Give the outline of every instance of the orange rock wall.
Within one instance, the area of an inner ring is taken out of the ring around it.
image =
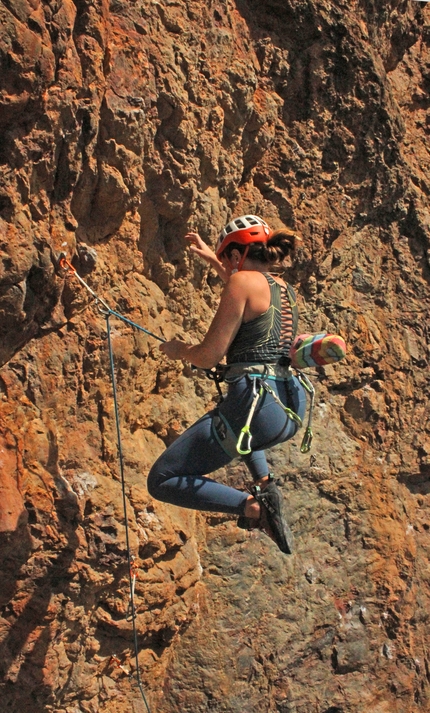
[[[412,0],[361,1],[271,0],[123,0],[2,0],[0,52],[0,407],[0,572],[0,694],[4,709],[16,713],[140,713],[147,708],[129,673],[135,671],[124,514],[104,316],[79,281],[58,268],[63,252],[86,281],[114,309],[159,335],[201,339],[221,292],[218,279],[188,252],[182,236],[193,227],[212,243],[227,220],[246,211],[263,215],[273,227],[292,225],[304,238],[288,277],[298,292],[302,331],[337,331],[348,341],[348,358],[340,365],[318,370],[312,456],[300,454],[300,438],[270,452],[271,464],[284,486],[297,543],[296,555],[287,559],[262,535],[243,533],[228,516],[207,516],[153,502],[145,490],[146,473],[157,455],[214,402],[212,383],[162,356],[155,340],[111,318],[121,424],[130,546],[136,562],[136,622],[141,679],[152,713],[219,711],[225,713],[412,713],[429,710],[429,487],[430,463],[429,390],[430,164],[430,5]],[[247,478],[238,462],[216,476],[241,486]]]

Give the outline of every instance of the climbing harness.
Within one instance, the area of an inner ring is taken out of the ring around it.
[[[283,404],[275,392],[263,377],[263,380],[257,375],[248,375],[253,383],[253,391],[254,397],[245,424],[240,432],[236,448],[239,455],[248,455],[251,451],[251,445],[252,435],[250,429],[250,425],[259,400],[263,395],[264,391],[270,394],[274,400],[284,411],[288,417],[292,420],[300,427],[302,426],[302,420],[293,410]],[[242,441],[245,441],[244,447],[242,449]],[[257,392],[257,381],[259,384],[259,388]]]
[[[114,361],[110,321],[110,317],[114,316],[164,343],[165,340],[131,321],[112,310],[103,299],[99,297],[79,275],[75,269],[65,258],[61,258],[59,263],[61,267],[73,273],[95,299],[100,312],[105,316],[113,396],[119,465],[125,526],[125,535],[129,575],[130,597],[128,609],[126,617],[127,621],[132,621],[134,651],[136,664],[136,680],[141,696],[146,707],[147,713],[151,712],[143,688],[141,680],[138,656],[139,652],[136,622],[136,609],[134,597],[137,572],[138,568],[134,557],[131,553],[127,508],[126,489],[124,467],[124,457],[122,445]],[[110,660],[117,660],[117,656],[112,656]]]
[[[228,366],[216,365],[215,372],[217,376],[217,388],[221,394],[219,383],[223,381],[231,384],[246,375],[252,381],[253,399],[245,423],[237,438],[227,420],[218,410],[213,417],[213,431],[217,440],[228,455],[233,458],[251,453],[251,444],[252,438],[251,423],[259,401],[265,392],[269,393],[277,404],[283,409],[286,415],[300,427],[303,425],[302,420],[295,412],[283,403],[267,381],[271,379],[291,379],[293,373],[290,367],[277,364],[248,365],[239,363]],[[312,427],[312,419],[314,406],[315,390],[309,378],[299,370],[295,369],[298,378],[310,398],[310,404],[307,424],[300,448],[301,452],[305,454],[309,452],[313,436]]]
[[[252,374],[248,377],[252,379],[254,397],[250,408],[246,422],[240,432],[236,448],[239,455],[248,455],[251,451],[251,445],[252,435],[250,429],[252,419],[259,401],[265,391],[271,395],[273,399],[284,411],[288,418],[295,422],[299,428],[303,425],[302,420],[296,413],[282,402],[276,393],[264,378]],[[299,381],[310,395],[311,399],[311,405],[309,410],[308,423],[302,442],[300,449],[302,453],[307,453],[310,449],[312,438],[312,415],[314,400],[314,388],[310,381],[305,375],[298,373]],[[257,391],[257,382],[259,382],[259,388]],[[244,447],[241,446],[244,441]]]
[[[224,379],[225,366],[219,364],[211,369],[202,369],[205,373],[206,377],[213,381],[216,387],[220,401],[224,399],[220,384]],[[199,368],[192,365],[192,369],[195,370]]]

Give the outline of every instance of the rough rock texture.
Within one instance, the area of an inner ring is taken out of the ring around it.
[[[429,711],[430,499],[429,355],[430,199],[430,5],[409,0],[265,0],[74,0],[2,0],[0,57],[1,269],[0,275],[1,519],[0,657],[2,710],[18,713],[140,713],[146,709],[130,672],[135,670],[123,507],[104,318],[83,285],[57,268],[62,251],[91,287],[116,310],[158,334],[200,339],[217,304],[220,282],[186,250],[182,236],[193,226],[211,241],[231,215],[255,211],[275,226],[297,227],[304,239],[289,277],[299,293],[302,331],[334,330],[350,345],[346,363],[318,371],[313,455],[299,454],[300,439],[271,451],[272,463],[288,497],[298,553],[287,559],[263,536],[239,532],[231,518],[196,514],[150,501],[144,479],[155,456],[212,403],[213,387],[182,364],[165,360],[152,339],[111,318],[120,408],[130,543],[137,567],[136,604],[140,672],[153,713],[380,713]],[[241,486],[247,478],[242,465],[236,464],[217,475]]]

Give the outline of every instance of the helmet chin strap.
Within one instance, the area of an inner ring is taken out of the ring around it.
[[[244,262],[247,256],[249,250],[249,246],[247,244],[245,247],[244,253],[242,254],[238,264],[237,267],[234,268],[232,264],[231,257],[227,259],[231,269],[231,274],[234,274],[242,269]]]
[[[236,269],[239,271],[242,269],[243,265],[248,253],[249,249],[249,245],[246,245],[244,252],[242,255],[238,265]]]
[[[230,267],[231,274],[233,274],[237,272],[237,268],[234,268],[232,264],[231,258],[228,257],[226,258]]]

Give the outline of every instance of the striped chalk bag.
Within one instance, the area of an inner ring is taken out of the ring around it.
[[[324,366],[330,364],[336,363],[345,357],[346,353],[346,347],[344,339],[338,335],[323,333],[317,334],[301,334],[296,337],[293,342],[290,351],[291,366],[298,369],[303,369],[310,367]]]

